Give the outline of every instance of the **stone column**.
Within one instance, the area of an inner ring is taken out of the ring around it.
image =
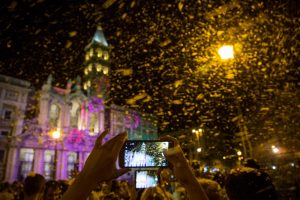
[[[19,160],[18,155],[19,157],[18,148],[14,147],[11,148],[10,147],[7,153],[7,161],[5,173],[5,181],[12,182],[16,180],[17,180],[18,170],[18,166],[19,166],[18,162]]]
[[[42,149],[35,149],[34,160],[33,167],[33,171],[37,173],[42,174],[44,173],[44,168],[43,170],[44,164],[44,150]]]

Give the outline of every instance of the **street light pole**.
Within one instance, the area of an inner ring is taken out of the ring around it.
[[[197,141],[197,145],[196,152],[193,153],[196,153],[196,156],[194,156],[198,161],[199,159],[199,153],[202,152],[203,147],[203,143],[201,146],[200,137],[201,137],[203,133],[203,129],[199,128],[198,130],[193,129],[192,132],[193,133],[196,135]]]
[[[52,178],[55,180],[56,179],[57,165],[57,156],[58,152],[57,145],[58,141],[61,136],[61,134],[59,130],[57,130],[52,133],[52,137],[54,140],[55,149],[54,154],[53,172]]]
[[[56,177],[56,173],[57,169],[56,171],[57,167],[57,140],[54,140],[55,144],[54,158],[53,171],[52,177],[55,181]]]
[[[238,125],[241,132],[241,135],[240,133],[243,149],[243,154],[245,158],[247,158],[249,154],[249,157],[252,157],[252,148],[251,143],[248,137],[248,134],[247,127],[246,127],[244,119],[243,114],[240,107],[240,104],[237,99],[236,102],[238,110]],[[219,47],[218,53],[221,59],[223,60],[234,59],[234,49],[232,45],[225,45],[220,48]],[[247,145],[248,147],[249,153],[247,150]],[[234,72],[237,70],[231,70]],[[234,77],[236,77],[236,74],[234,74]]]

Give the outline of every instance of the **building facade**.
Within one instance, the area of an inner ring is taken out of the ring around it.
[[[31,171],[42,174],[48,179],[69,179],[78,171],[82,169],[84,163],[92,149],[96,139],[106,128],[110,128],[110,134],[103,140],[107,140],[119,133],[124,131],[128,132],[129,139],[157,139],[157,128],[154,124],[154,119],[151,115],[144,114],[116,105],[105,105],[105,99],[109,97],[110,85],[110,72],[109,47],[103,33],[101,28],[98,28],[90,43],[86,46],[85,50],[84,77],[77,77],[76,80],[69,80],[65,88],[56,87],[51,74],[38,93],[38,104],[39,112],[36,118],[26,121],[20,134],[13,147],[11,147],[12,155],[8,162],[9,167],[5,172],[5,180],[10,181],[17,180],[21,180]]]
[[[3,180],[6,174],[6,170],[9,174],[10,169],[13,167],[9,161],[15,158],[15,153],[13,150],[13,146],[15,146],[15,141],[18,140],[18,135],[21,135],[23,126],[24,120],[25,111],[27,103],[27,98],[30,91],[31,91],[29,82],[4,75],[0,75],[0,136],[0,179]]]

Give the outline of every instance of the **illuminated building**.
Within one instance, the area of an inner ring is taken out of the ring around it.
[[[98,28],[90,43],[86,46],[85,51],[84,75],[82,82],[80,76],[73,80],[69,80],[65,88],[60,88],[55,85],[51,74],[38,93],[38,108],[39,112],[37,117],[27,122],[22,133],[19,134],[14,146],[9,148],[13,153],[9,160],[10,169],[6,170],[5,175],[5,181],[21,180],[31,171],[42,174],[48,179],[69,179],[78,171],[82,169],[83,165],[94,145],[96,139],[106,128],[110,128],[110,133],[104,141],[123,131],[127,131],[129,139],[153,139],[157,138],[157,128],[154,124],[154,118],[149,115],[115,105],[105,105],[105,99],[109,97],[109,91],[110,81],[109,76],[111,72],[109,66],[109,48],[101,28]],[[53,137],[55,131],[59,131],[58,137]]]

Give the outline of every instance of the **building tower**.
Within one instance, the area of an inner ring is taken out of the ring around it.
[[[97,27],[97,29],[90,43],[86,46],[85,51],[86,52],[85,57],[84,80],[83,87],[87,92],[88,97],[93,97],[100,98],[104,100],[109,96],[109,91],[110,83],[109,76],[110,70],[109,65],[110,67],[109,54],[109,47],[104,35],[103,31],[101,27]]]

